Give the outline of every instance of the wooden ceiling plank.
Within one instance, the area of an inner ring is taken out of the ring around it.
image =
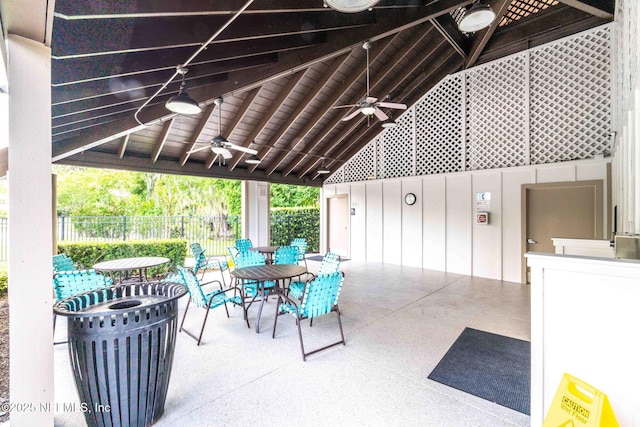
[[[388,62],[390,64],[396,64],[400,62],[414,49],[419,45],[422,40],[435,33],[435,31],[431,25],[426,31],[415,31],[414,37],[403,43],[403,48],[396,51]],[[331,133],[335,127],[342,122],[342,115],[336,115],[334,118],[314,140],[320,142]],[[287,176],[304,160],[306,156],[302,154],[297,156],[291,164],[285,170],[284,175]],[[388,74],[392,72],[393,67],[386,67],[375,76],[378,82],[384,79]],[[393,42],[391,40],[381,49],[380,54]],[[366,90],[363,90],[359,93],[360,97],[366,95]],[[375,82],[372,86],[373,91],[377,90]],[[317,143],[312,142],[307,145],[316,145]],[[400,32],[395,37],[401,37]],[[364,64],[365,69],[362,71],[366,71],[366,64]],[[388,93],[382,90],[381,93]],[[376,62],[375,59],[371,62]]]
[[[202,115],[196,129],[182,154],[179,161],[180,166],[184,166],[189,158],[191,153],[190,152],[194,147],[196,143],[201,136],[205,128],[215,109],[215,104],[210,104],[206,109]]]
[[[560,2],[572,7],[583,11],[600,18],[609,19],[613,19],[614,15],[615,0],[559,0]]]
[[[447,41],[456,51],[461,57],[466,58],[468,49],[469,41],[463,36],[456,26],[451,16],[449,14],[443,15],[431,20],[432,25],[436,28]]]
[[[393,67],[388,67],[378,80],[378,82],[372,88],[372,92],[377,93],[392,93],[404,80],[411,81],[408,77],[412,75],[416,70],[428,61],[434,62],[435,52],[442,52],[443,47],[451,51],[443,37],[438,44],[433,46],[432,51],[425,55],[421,61],[416,63],[413,67],[404,67],[400,70],[394,70]],[[348,127],[339,132],[338,136],[332,136],[331,140],[330,148],[324,151],[323,155],[329,155],[332,150],[348,135]],[[396,73],[392,80],[383,87],[378,87],[379,84],[387,74],[393,71]],[[319,143],[328,136],[333,129],[329,129],[324,131],[322,135],[315,140]],[[311,166],[302,167],[302,173],[298,173],[299,178],[309,172]],[[427,34],[417,39],[410,49],[403,56],[408,54]],[[402,102],[402,99],[396,99],[395,102]],[[401,61],[389,62],[392,63],[398,63]],[[290,173],[290,168],[286,171]]]
[[[469,68],[473,66],[498,27],[502,18],[508,10],[512,0],[495,0],[490,4],[496,14],[496,18],[493,21],[490,26],[476,35],[470,50],[465,64],[465,68]]]
[[[119,150],[119,158],[121,159],[124,157],[128,143],[129,139],[131,134],[128,134],[124,136],[121,142]]]
[[[452,55],[457,55],[453,50],[452,52],[443,38],[433,49],[429,54],[424,57],[422,61],[416,63],[413,67],[403,68],[403,72],[396,74],[393,80],[387,83],[381,91],[384,93],[393,91],[405,81],[413,80],[414,73],[421,68],[432,69],[448,59]],[[352,132],[352,128],[347,127],[342,130],[336,135],[331,137],[331,142],[324,151],[323,155],[341,159],[340,155],[344,150],[340,151],[338,155],[332,153],[335,148],[342,145],[342,141]],[[306,164],[297,175],[299,180],[312,170],[313,165]],[[450,54],[449,56],[441,54],[443,48],[449,50]],[[330,161],[326,166],[330,167],[336,162]],[[381,127],[376,127],[378,133],[382,131]]]
[[[232,120],[227,127],[223,131],[223,135],[225,134],[231,136],[236,129],[241,120],[243,119],[249,109],[254,103],[258,95],[260,88],[256,88],[248,93],[239,109],[234,113]],[[215,162],[217,155],[212,152],[206,162],[207,168],[211,168]]]
[[[256,156],[260,159],[264,159],[272,149],[272,148],[278,141],[298,119],[303,112],[322,89],[327,82],[348,59],[350,55],[344,55],[344,56],[333,61],[332,65],[325,72],[318,81],[314,83],[313,87],[298,104],[294,111],[289,114],[287,120],[281,125],[279,127],[275,134],[271,136],[265,145]],[[258,165],[251,165],[249,168],[249,172],[253,172]],[[267,166],[267,170],[271,169]]]
[[[166,143],[168,137],[173,124],[175,120],[175,116],[166,122],[165,122],[161,133],[158,138],[153,148],[151,158],[153,163],[156,163],[163,148]]]
[[[245,139],[245,141],[236,145],[241,145],[245,147],[248,147],[270,121],[280,106],[289,96],[300,80],[303,76],[305,72],[298,72],[289,80],[276,99],[271,103],[271,107],[263,115],[259,122]],[[228,163],[230,171],[234,170],[243,157],[245,153],[240,152],[236,152]]]

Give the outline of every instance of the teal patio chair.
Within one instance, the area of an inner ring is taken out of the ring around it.
[[[59,301],[83,293],[94,290],[105,288],[114,284],[112,279],[92,269],[86,270],[77,270],[73,269],[56,272],[53,277],[53,284],[56,300]],[[54,312],[53,323],[54,336],[55,335],[56,319],[56,315]],[[54,344],[60,344],[65,342],[54,342]]]
[[[216,282],[220,285],[220,289],[209,293],[205,294],[194,272],[188,268],[177,266],[180,277],[180,282],[187,286],[190,297],[187,303],[179,329],[180,332],[184,332],[193,339],[200,345],[201,340],[209,313],[210,309],[222,306],[224,306],[226,311],[227,317],[230,318],[227,303],[231,303],[235,305],[239,305],[243,307],[243,316],[249,326],[243,301],[241,297],[237,295],[231,296],[227,295],[228,291],[237,290],[234,286],[223,290],[221,281],[213,281],[208,283]],[[198,337],[184,328],[183,326],[191,301],[197,307],[207,309],[204,318]],[[169,276],[175,280],[177,276]]]
[[[305,266],[306,267],[307,267],[306,258],[306,253],[308,245],[308,241],[304,238],[294,238],[291,243],[291,246],[295,246],[298,247],[299,252],[298,256],[298,260],[304,262]]]
[[[339,254],[328,252],[323,258],[318,271],[316,275],[330,274],[338,271],[341,260]],[[316,276],[312,273],[308,272],[309,278],[305,281],[292,281],[289,286],[288,291],[288,296],[299,299],[302,297],[305,285]]]
[[[282,246],[278,248],[275,252],[274,257],[274,264],[282,264],[297,265],[299,258],[299,247],[291,245],[293,246]]]
[[[252,241],[249,239],[237,239],[236,242],[236,246],[237,250],[241,253],[249,251],[253,246]]]
[[[341,320],[338,302],[344,279],[343,272],[337,271],[331,274],[327,274],[319,275],[307,284],[300,301],[296,301],[282,294],[278,294],[278,300],[274,322],[272,338],[275,338],[278,317],[283,314],[291,314],[296,320],[303,361],[306,361],[307,356],[340,344],[346,345]],[[317,349],[310,352],[305,352],[301,328],[301,320],[308,319],[312,322],[314,318],[330,313],[334,311],[337,315],[341,339],[340,340]]]
[[[190,248],[194,261],[193,271],[196,276],[201,271],[201,276],[199,280],[202,281],[206,272],[210,270],[216,270],[220,272],[223,285],[226,286],[226,282],[224,272],[228,270],[228,263],[226,259],[223,260],[216,256],[207,257],[204,250],[198,242],[190,244]],[[202,285],[209,283],[210,282],[204,283]]]
[[[54,273],[65,271],[69,271],[78,270],[78,269],[74,261],[67,254],[61,253],[62,254],[53,255],[52,259],[53,263],[53,267]]]

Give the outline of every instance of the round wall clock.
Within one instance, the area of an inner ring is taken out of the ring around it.
[[[415,194],[413,193],[407,193],[404,199],[406,204],[409,205],[413,205],[416,201],[417,199]]]

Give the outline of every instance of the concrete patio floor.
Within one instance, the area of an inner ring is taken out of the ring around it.
[[[529,426],[531,417],[430,380],[428,376],[466,326],[530,341],[530,286],[416,268],[345,261],[341,266],[346,276],[340,301],[346,344],[313,355],[302,361],[294,319],[287,315],[279,318],[276,338],[272,339],[275,298],[264,305],[260,335],[253,330],[257,307],[249,311],[251,330],[246,327],[240,308],[230,309],[231,318],[227,319],[222,308],[211,311],[200,347],[184,333],[178,333],[174,362],[164,414],[154,426],[264,426],[290,424],[301,426],[397,426]],[[55,401],[59,404],[78,402],[66,345],[55,345]],[[307,350],[319,347],[340,337],[336,320],[334,314],[316,319],[312,328],[303,322],[303,333]],[[76,412],[60,412],[55,415],[55,426],[84,426],[83,414]],[[190,308],[185,326],[197,332],[205,311]],[[66,333],[65,323],[60,321],[57,335],[62,338]],[[319,262],[309,262],[309,271],[317,271]],[[187,301],[185,296],[180,302],[181,314]],[[207,273],[212,279],[217,273]]]

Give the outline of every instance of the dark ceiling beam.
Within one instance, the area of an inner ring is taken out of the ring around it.
[[[229,16],[180,16],[154,19],[136,18],[111,19],[96,21],[55,19],[54,28],[54,36],[59,42],[52,46],[52,56],[56,58],[70,58],[88,56],[101,56],[105,54],[165,49],[192,46],[194,52],[229,20]],[[231,42],[297,34],[303,34],[308,37],[327,31],[340,31],[374,24],[376,18],[374,12],[354,14],[346,14],[337,12],[329,13],[323,11],[298,14],[275,13],[270,15],[241,15],[214,40],[210,45],[223,44]],[[93,43],[86,43],[87,38]]]
[[[431,20],[432,25],[436,28],[447,41],[461,57],[466,58],[469,50],[469,39],[463,36],[461,32],[458,29],[453,19],[450,14],[443,15]]]
[[[194,47],[184,47],[180,48],[128,53],[116,53],[108,55],[88,57],[60,59],[52,58],[52,83],[56,84],[72,81],[81,81],[99,79],[109,79],[126,75],[148,72],[150,68],[149,64],[153,64],[153,69],[175,69],[175,65],[184,63],[194,52]],[[327,37],[326,33],[316,33],[313,37],[303,37],[299,35],[282,36],[272,39],[247,40],[210,46],[196,57],[192,63],[195,65],[243,58],[265,54],[274,53],[326,43]]]
[[[265,158],[270,152],[272,148],[278,141],[299,118],[312,101],[323,88],[329,79],[335,74],[338,69],[348,61],[350,55],[344,55],[344,57],[335,59],[328,69],[324,73],[319,80],[315,82],[312,88],[298,103],[297,107],[289,114],[287,119],[283,124],[279,125],[278,129],[275,134],[271,135],[266,143],[267,147],[262,148],[256,156],[260,159]],[[251,165],[248,169],[252,173],[258,165]],[[265,169],[270,170],[269,166]]]
[[[94,151],[88,151],[77,155],[60,159],[57,163],[66,165],[99,168],[104,168],[142,172],[180,175],[241,180],[265,181],[275,183],[298,185],[321,186],[322,182],[309,179],[299,181],[292,177],[288,178],[278,174],[267,175],[265,171],[257,170],[250,174],[245,168],[237,168],[232,172],[225,167],[208,168],[201,163],[189,162],[182,167],[175,161],[161,158],[155,163],[148,157],[141,157],[127,156],[121,159],[109,153]]]
[[[346,80],[342,81],[339,90],[333,91],[333,95],[328,99],[323,102],[323,107],[317,110],[311,118],[307,120],[307,124],[291,138],[291,142],[281,154],[273,161],[271,166],[267,169],[268,173],[273,173],[284,161],[291,153],[297,150],[298,146],[302,144],[312,130],[316,127],[318,123],[332,108],[352,85],[366,73],[366,63],[363,61],[356,69],[351,72]],[[370,52],[371,61],[375,61],[378,57],[392,41],[393,37],[389,37],[373,45]],[[335,119],[336,124],[340,120],[341,116],[335,115]],[[301,154],[299,158],[304,158]],[[289,174],[289,169],[285,176]]]
[[[583,11],[597,17],[605,19],[613,19],[614,16],[615,0],[559,0],[560,2],[572,7]]]
[[[128,1],[114,2],[110,0],[56,0],[56,13],[70,19],[108,19],[116,17],[140,17],[206,15],[229,15],[234,13],[246,4],[246,0],[230,0],[222,1],[200,0],[164,0],[160,2],[139,2]],[[269,14],[276,10],[281,13],[292,12],[331,11],[317,0],[260,0],[253,3],[244,13],[249,14]],[[375,9],[395,7],[415,7],[417,3],[415,0],[383,0],[376,5]]]
[[[436,34],[436,30],[430,24],[425,31],[416,31],[413,37],[409,39],[403,44],[403,48],[396,51],[387,63],[390,64],[398,64],[415,49],[419,46],[421,42]],[[342,123],[343,114],[336,114],[332,120],[328,124],[324,126],[323,130],[315,136],[313,140],[307,145],[314,146],[330,135],[333,130]],[[375,75],[377,82],[372,85],[373,92],[378,92],[376,85],[392,72],[396,72],[398,77],[396,79],[404,77],[405,74],[396,70],[391,66],[384,68]],[[295,157],[293,161],[286,168],[284,174],[286,176],[291,173],[304,161],[306,156],[302,154]],[[358,96],[361,97],[366,95],[366,87],[359,89]],[[445,44],[444,39],[436,47]],[[384,90],[379,93],[391,93]],[[396,103],[402,101],[395,99]],[[427,53],[426,57],[431,57]],[[376,63],[374,59],[371,63]],[[366,63],[364,71],[366,71]]]
[[[163,128],[161,133],[156,141],[152,150],[151,159],[153,163],[156,163],[165,144],[169,135],[171,129],[176,118],[174,117],[164,123]]]
[[[460,69],[464,63],[461,57],[451,56],[449,59],[440,64],[440,66],[427,72],[422,73],[406,91],[408,97],[407,102],[412,105],[420,99],[426,93],[448,75],[453,73]],[[349,135],[348,140],[352,141],[349,145],[342,147],[340,151],[334,154],[344,159],[350,159],[354,156],[370,142],[381,132],[379,128],[372,127],[361,129],[359,134],[355,135]],[[328,167],[335,166],[335,162],[329,162]]]
[[[273,100],[269,109],[265,111],[259,122],[254,127],[252,131],[247,136],[243,142],[236,144],[246,147],[248,147],[253,141],[263,130],[277,112],[283,102],[289,97],[296,86],[305,73],[306,72],[298,72],[291,78],[289,80],[283,88],[277,98]],[[228,163],[228,167],[230,171],[233,171],[244,156],[245,153],[240,152],[236,152]]]
[[[259,74],[246,71],[231,74],[226,82],[198,88],[190,93],[191,97],[202,103],[212,103],[214,98],[221,95],[225,96],[242,91],[247,91],[292,72],[304,69],[314,64],[347,52],[367,39],[376,41],[439,16],[459,7],[470,4],[473,0],[441,0],[428,6],[395,10],[386,10],[384,19],[366,28],[359,28],[339,34],[331,33],[328,42],[324,45],[295,51],[295,55],[291,52],[287,52],[281,56],[281,64],[267,68]],[[139,126],[133,117],[128,117],[118,122],[112,122],[99,127],[93,127],[90,134],[80,134],[76,133],[54,148],[58,160],[65,156],[65,150],[74,153],[83,147],[93,147],[95,143],[99,145],[115,137],[129,132]],[[145,115],[145,123],[151,123],[166,120],[170,115],[162,106],[155,106]]]
[[[258,95],[260,88],[255,88],[247,94],[243,102],[238,110],[234,112],[232,120],[226,127],[227,128],[222,129],[222,134],[231,137],[231,136],[249,109],[254,103]],[[206,166],[210,168],[214,165],[217,155],[212,152],[206,162]]]
[[[500,27],[495,33],[476,62],[476,65],[516,53],[568,36],[608,23],[610,20],[599,18],[573,8],[563,5],[559,5],[544,10],[534,15],[529,16],[504,27]]]
[[[473,66],[499,25],[502,18],[511,4],[511,0],[493,0],[491,3],[492,10],[496,13],[496,17],[490,25],[489,27],[476,34],[471,47],[465,64],[465,68],[469,68]]]
[[[459,57],[443,38],[437,45],[433,46],[432,50],[423,57],[421,61],[417,61],[412,67],[403,67],[399,70],[394,70],[396,73],[393,78],[384,85],[384,87],[372,89],[372,91],[382,93],[391,93],[404,83],[413,81],[414,75],[418,73],[418,70],[424,69],[429,70],[437,67],[452,55]],[[336,135],[331,135],[331,142],[325,145],[323,155],[330,155],[335,158],[342,158],[333,152],[351,132],[351,128],[345,127]],[[302,178],[312,170],[314,164],[308,164],[300,169],[302,170],[297,174],[298,178]],[[377,119],[371,119],[374,121],[373,125],[381,132]],[[398,100],[399,103],[404,100]],[[333,164],[333,160],[329,165]]]
[[[194,149],[196,144],[201,137],[203,133],[206,128],[208,122],[213,114],[216,107],[216,104],[210,104],[205,110],[200,118],[197,126],[188,142],[185,144],[185,148],[180,158],[179,163],[182,166],[184,166],[188,160],[191,154],[191,150]]]

